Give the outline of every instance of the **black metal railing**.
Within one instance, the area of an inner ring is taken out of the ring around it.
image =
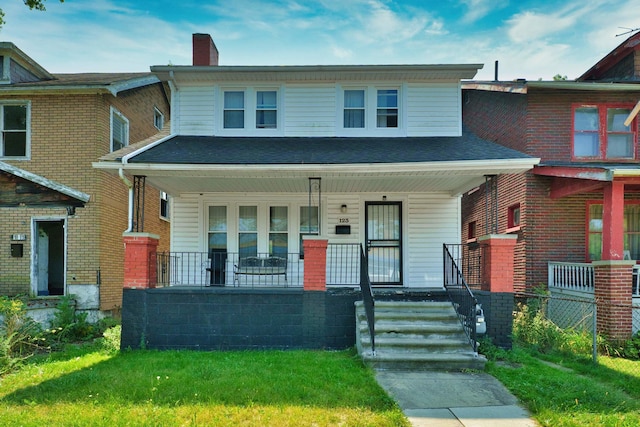
[[[264,287],[301,287],[303,282],[302,260],[299,253],[292,253],[279,255],[263,253],[244,255],[230,252],[213,250],[209,252],[160,252],[155,255],[155,265],[157,276],[156,287],[181,286],[193,287],[224,286],[249,287],[253,288]]]
[[[447,246],[457,246],[451,245],[443,244],[444,276],[444,282],[445,288],[459,319],[475,353],[477,353],[476,319],[477,305],[477,300],[468,286],[462,273]]]
[[[451,256],[454,262],[458,267],[467,285],[473,289],[479,289],[481,286],[483,281],[482,274],[482,266],[485,246],[484,246],[474,242],[473,243],[461,244],[448,244],[446,245]]]
[[[371,347],[373,355],[375,355],[375,303],[371,283],[369,278],[368,269],[367,257],[362,246],[360,245],[360,288],[362,293],[364,306],[367,320],[367,323],[371,339]]]
[[[329,243],[327,248],[326,261],[326,281],[328,286],[335,285],[357,286],[360,282],[361,271],[360,256],[361,245],[358,243]]]

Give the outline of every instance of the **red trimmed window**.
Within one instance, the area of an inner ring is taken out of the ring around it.
[[[510,229],[515,228],[520,226],[520,204],[518,203],[513,205],[508,208],[507,228]]]
[[[573,158],[584,160],[632,160],[636,158],[637,144],[637,119],[633,120],[630,126],[625,126],[624,122],[632,110],[632,106],[624,105],[575,105],[573,109]]]
[[[624,208],[624,258],[634,260],[640,259],[640,202],[626,202]],[[601,259],[602,249],[603,209],[602,203],[598,202],[591,202],[587,204],[587,237],[588,261],[596,261]]]

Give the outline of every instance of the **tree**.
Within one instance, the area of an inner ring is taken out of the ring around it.
[[[556,74],[553,78],[554,81],[565,81],[567,80],[567,76],[565,74],[564,76],[560,74]]]
[[[23,3],[31,10],[45,11],[46,9],[44,4],[46,0],[23,0]],[[5,15],[2,9],[0,7],[0,28],[3,28],[2,27],[5,22],[4,17]],[[64,0],[58,0],[63,4]]]

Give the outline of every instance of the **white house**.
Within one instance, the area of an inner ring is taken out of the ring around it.
[[[304,235],[318,235],[333,243],[362,244],[369,258],[369,273],[374,286],[441,289],[443,285],[442,244],[461,242],[461,194],[485,182],[487,175],[524,172],[536,165],[537,159],[482,139],[462,129],[461,79],[473,79],[481,64],[413,65],[270,66],[217,66],[217,50],[209,34],[193,34],[194,65],[152,66],[151,71],[170,86],[172,111],[171,135],[103,157],[94,167],[117,173],[145,177],[146,182],[164,190],[170,197],[171,254],[224,252],[224,264],[216,274],[210,269],[206,281],[238,285],[259,279],[233,274],[240,258],[277,256],[288,259],[287,276],[275,278],[292,286],[300,285],[304,262],[301,242]],[[197,284],[199,280],[182,275],[171,284]],[[333,284],[352,284],[339,270]]]

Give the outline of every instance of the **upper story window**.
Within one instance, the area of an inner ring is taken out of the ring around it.
[[[128,145],[129,141],[129,122],[127,118],[114,108],[112,106],[111,111],[111,151],[115,151],[120,149]]]
[[[154,125],[158,130],[162,130],[164,126],[164,116],[160,110],[156,107],[154,107]]]
[[[233,133],[234,131],[243,130],[247,133],[255,132],[262,135],[265,132],[274,131],[278,129],[279,114],[279,91],[273,88],[264,88],[249,87],[240,89],[222,89],[223,106],[222,121],[222,129]]]
[[[277,91],[256,91],[256,128],[261,129],[273,129],[277,128]]]
[[[507,227],[508,229],[512,229],[520,226],[521,215],[521,211],[520,204],[519,203],[512,205],[508,208]]]
[[[400,124],[400,90],[397,88],[385,88],[370,86],[364,88],[351,88],[347,87],[343,89],[340,100],[342,103],[342,128],[353,134],[354,130],[364,130],[368,133],[374,133],[379,130],[384,129],[390,129],[399,130]]]
[[[224,94],[224,112],[223,125],[225,129],[240,129],[244,128],[244,91],[226,91]]]
[[[637,118],[629,126],[625,126],[624,122],[631,112],[631,108],[624,106],[604,106],[575,106],[574,113],[573,157],[579,159],[612,160],[628,160],[636,158],[637,126]]]
[[[377,128],[398,128],[398,89],[385,89],[377,91]]]
[[[29,148],[29,116],[30,111],[28,103],[8,103],[6,104],[0,104],[0,128],[1,132],[0,141],[0,157],[27,157]]]
[[[365,90],[344,90],[344,128],[365,128]]]

